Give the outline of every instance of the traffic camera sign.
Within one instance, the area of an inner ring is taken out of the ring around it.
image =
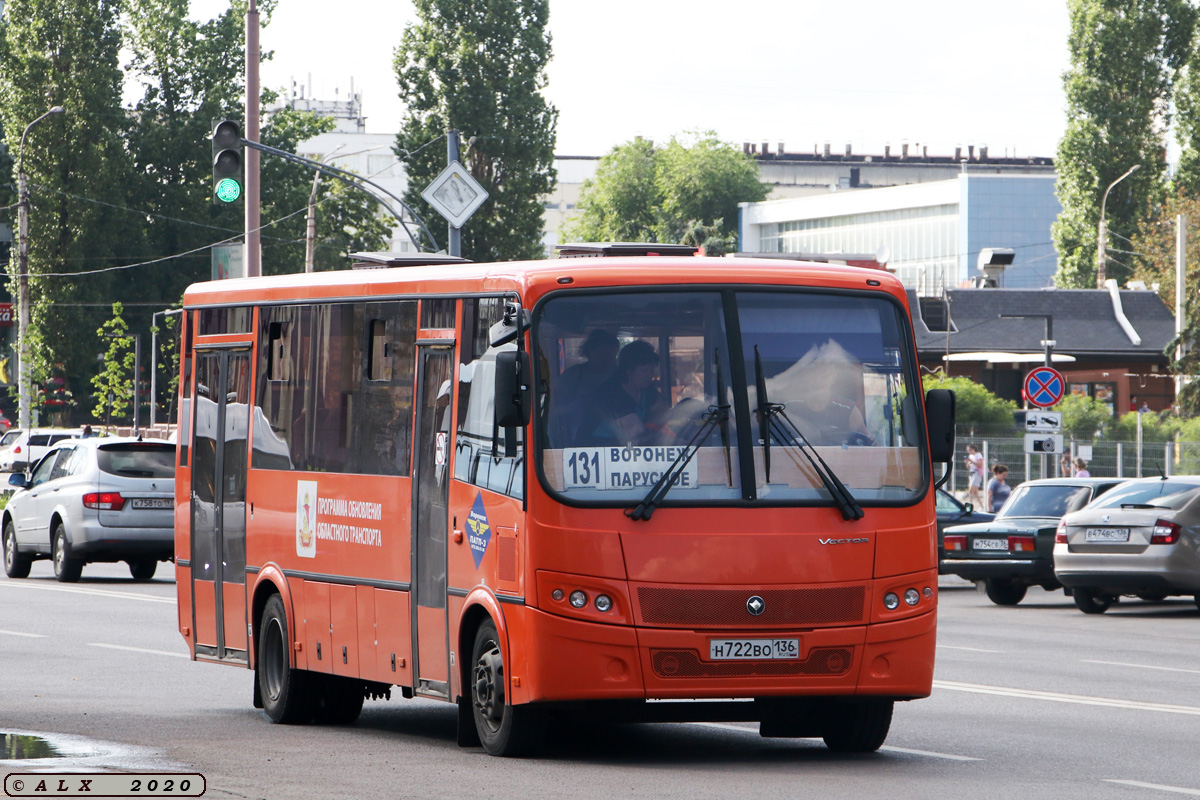
[[[1066,383],[1062,375],[1055,368],[1042,366],[1032,370],[1026,376],[1023,387],[1025,396],[1029,403],[1039,408],[1047,408],[1057,404],[1063,397]]]
[[[421,196],[455,228],[461,228],[465,222],[489,196],[487,192],[467,171],[460,162],[454,161],[426,187]]]

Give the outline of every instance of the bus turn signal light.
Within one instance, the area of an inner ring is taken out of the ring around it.
[[[110,510],[119,511],[124,507],[125,500],[120,493],[114,492],[102,492],[98,493],[86,493],[83,497],[83,505],[87,508],[99,510]]]

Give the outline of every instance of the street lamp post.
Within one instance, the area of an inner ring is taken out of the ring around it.
[[[50,116],[64,112],[63,106],[54,106],[27,125],[22,134],[19,145],[17,163],[18,193],[18,392],[18,424],[21,429],[30,429],[30,409],[27,339],[30,307],[28,277],[29,225],[29,200],[25,173],[23,167],[23,153],[26,136],[35,125]]]
[[[1097,288],[1103,288],[1106,280],[1106,245],[1107,237],[1106,214],[1106,203],[1109,193],[1113,187],[1140,168],[1141,164],[1135,164],[1124,173],[1109,184],[1103,195],[1100,218],[1098,229],[1097,282]]]
[[[153,313],[151,331],[152,335],[151,352],[151,358],[152,364],[150,380],[150,403],[149,422],[152,433],[156,423],[157,387],[156,379],[158,364],[158,326],[157,319],[161,316],[172,316],[182,314],[182,309],[170,309]]]

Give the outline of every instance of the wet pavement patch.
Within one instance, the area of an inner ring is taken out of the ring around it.
[[[161,750],[140,746],[103,741],[80,736],[41,731],[15,730],[0,730],[0,774],[6,771],[90,771],[97,772],[120,771],[179,771],[184,765],[173,764],[164,759]]]
[[[0,759],[7,760],[15,760],[53,758],[57,758],[62,755],[59,750],[55,748],[51,742],[41,736],[11,733],[2,733],[0,737]]]

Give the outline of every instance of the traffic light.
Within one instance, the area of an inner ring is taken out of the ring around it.
[[[214,124],[211,140],[213,159],[213,203],[218,206],[231,204],[241,199],[243,191],[243,153],[241,125],[236,121],[225,119]]]

